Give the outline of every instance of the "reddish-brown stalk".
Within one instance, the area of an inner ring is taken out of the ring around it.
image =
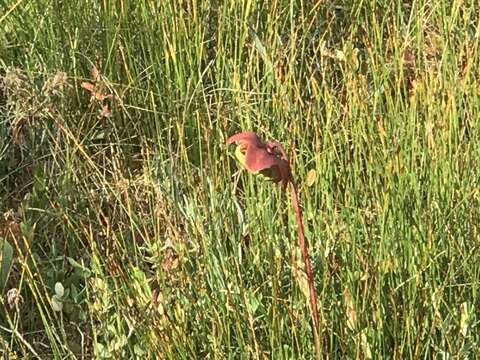
[[[317,355],[320,359],[321,348],[320,339],[320,324],[318,312],[317,297],[314,281],[312,268],[307,244],[305,240],[303,223],[302,218],[302,214],[298,198],[297,188],[292,178],[290,182],[290,189],[292,200],[292,205],[294,210],[297,227],[297,231],[298,239],[304,263],[305,271],[309,288],[309,296],[312,320],[313,321],[314,335],[315,347]]]
[[[317,357],[320,358],[321,354],[320,331],[320,323],[318,314],[317,297],[314,281],[312,268],[307,244],[305,240],[301,208],[299,202],[298,191],[293,179],[289,162],[287,155],[282,145],[275,141],[264,143],[260,139],[254,132],[249,131],[233,135],[227,140],[227,144],[236,143],[239,145],[236,153],[239,160],[247,170],[253,173],[261,173],[267,176],[274,182],[282,182],[282,188],[286,191],[289,184],[297,228],[298,239],[304,264],[309,290],[309,302],[313,325],[315,349]]]

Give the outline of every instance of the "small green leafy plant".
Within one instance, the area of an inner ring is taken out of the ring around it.
[[[313,331],[317,356],[320,357],[320,327],[317,303],[317,299],[311,263],[308,251],[308,246],[305,240],[303,223],[297,188],[293,179],[288,157],[283,146],[277,141],[264,142],[259,138],[255,132],[248,131],[235,134],[227,139],[227,144],[237,144],[235,154],[237,158],[247,171],[254,174],[262,174],[274,182],[281,182],[284,190],[290,189],[297,227],[298,240],[302,255],[309,289],[309,296],[310,308],[313,324]]]

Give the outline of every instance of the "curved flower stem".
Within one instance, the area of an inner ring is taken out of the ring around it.
[[[311,264],[304,235],[304,230],[298,196],[297,189],[293,180],[290,164],[286,152],[281,143],[276,141],[272,141],[265,143],[252,131],[247,131],[230,136],[227,140],[227,144],[237,143],[236,157],[248,171],[255,174],[260,172],[268,177],[275,182],[282,182],[282,189],[286,191],[289,184],[292,198],[292,204],[294,209],[300,249],[302,254],[309,291],[309,298],[310,308],[313,324],[313,330],[315,346],[315,350],[318,360],[321,356],[320,325],[318,312],[317,299]]]
[[[309,297],[311,315],[313,324],[313,331],[316,355],[320,360],[321,354],[320,331],[320,324],[317,303],[317,295],[316,293],[313,275],[312,268],[308,251],[308,246],[305,240],[301,209],[299,203],[297,188],[293,180],[290,180],[290,189],[292,200],[292,204],[294,209],[299,243],[304,263],[305,271],[309,288],[309,292],[310,298]]]

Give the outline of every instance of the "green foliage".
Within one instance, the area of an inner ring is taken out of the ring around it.
[[[1,1],[0,8],[0,236],[2,240],[0,280],[0,354],[8,357],[73,358],[312,358],[313,343],[304,276],[295,238],[295,226],[279,191],[271,192],[271,185],[238,174],[234,159],[228,153],[224,142],[231,134],[251,129],[266,139],[276,139],[285,145],[298,183],[320,307],[323,353],[333,358],[474,358],[480,356],[479,290],[480,278],[479,116],[480,30],[476,2],[342,1],[107,1]],[[99,101],[79,85],[93,80],[90,71],[94,64],[100,71],[99,87],[114,98]]]
[[[12,265],[13,261],[13,248],[7,240],[3,238],[0,238],[0,252],[1,250],[0,257],[0,294],[3,294],[6,286]]]

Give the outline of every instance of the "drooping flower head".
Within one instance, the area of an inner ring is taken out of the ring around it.
[[[237,158],[248,171],[254,174],[260,173],[266,176],[275,182],[281,181],[285,191],[288,184],[292,199],[292,204],[295,214],[299,244],[304,262],[305,272],[307,279],[310,310],[312,315],[314,340],[317,357],[321,359],[320,322],[318,312],[317,300],[312,267],[308,251],[308,246],[305,237],[300,204],[296,187],[292,177],[291,171],[287,155],[282,145],[275,141],[264,143],[253,131],[248,131],[236,134],[227,139],[227,144],[238,144],[235,153]]]
[[[236,134],[227,139],[227,144],[235,143],[237,146],[235,153],[237,158],[248,171],[254,174],[260,173],[275,182],[283,181],[284,188],[291,179],[291,171],[287,156],[283,147],[279,142],[273,141],[265,143],[259,138],[255,132],[249,131]]]

